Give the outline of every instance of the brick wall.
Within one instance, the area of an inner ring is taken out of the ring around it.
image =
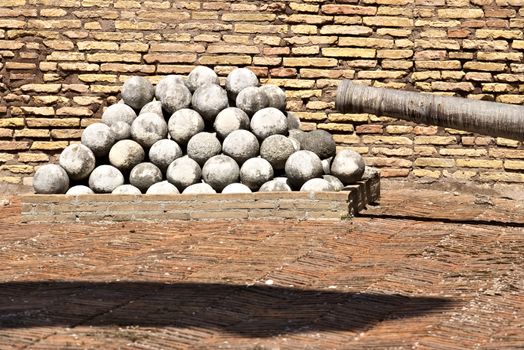
[[[359,0],[330,1],[316,0],[268,2],[260,1],[231,2],[213,1],[12,0],[1,0],[0,15],[0,183],[30,183],[35,166],[56,160],[56,155],[71,142],[78,142],[82,128],[99,118],[105,106],[117,100],[121,84],[129,75],[146,74],[154,82],[166,74],[186,74],[197,64],[212,66],[224,78],[234,66],[246,66],[256,71],[262,80],[285,88],[289,98],[288,109],[299,113],[305,129],[322,128],[332,132],[341,147],[350,147],[362,153],[370,165],[381,167],[383,177],[473,181],[486,183],[501,182],[524,183],[524,147],[518,142],[428,126],[416,125],[380,116],[340,114],[333,110],[335,90],[340,79],[347,78],[378,86],[402,88],[511,103],[524,104],[524,0]]]

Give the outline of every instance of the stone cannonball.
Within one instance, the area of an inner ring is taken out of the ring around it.
[[[329,157],[331,158],[323,159],[322,160],[322,164],[323,170],[325,175],[330,175],[331,173],[331,165],[333,158],[334,157]]]
[[[286,96],[284,92],[280,87],[273,85],[265,85],[260,88],[266,95],[268,97],[269,107],[273,107],[282,111],[285,111],[286,107]]]
[[[324,174],[323,179],[329,182],[333,188],[334,191],[342,191],[344,187],[344,185],[337,177],[330,175],[325,175]]]
[[[69,178],[66,171],[60,166],[55,164],[46,164],[48,165],[41,166],[36,172],[33,179],[33,186],[36,194],[65,194],[69,187]]]
[[[137,117],[131,126],[131,134],[132,138],[146,148],[150,147],[156,142],[162,139],[166,138],[168,130],[167,124],[165,120],[161,117],[154,113],[145,113]]]
[[[92,151],[95,156],[99,157],[106,156],[116,141],[115,134],[111,131],[110,127],[105,124],[101,123],[95,123],[88,126],[82,133],[81,139],[81,143],[88,147]]]
[[[236,101],[236,106],[242,110],[250,116],[254,115],[258,111],[268,107],[269,105],[269,100],[266,95],[261,88],[257,87],[247,87],[240,92],[237,96]]]
[[[242,110],[238,108],[233,107],[229,107],[221,111],[217,116],[214,123],[214,129],[221,140],[225,139],[231,132],[236,130],[245,129],[249,129],[250,120],[248,115]]]
[[[204,66],[197,66],[192,70],[188,76],[186,84],[191,92],[195,92],[199,88],[205,85],[210,84],[214,84],[219,85],[219,80],[218,76],[211,68]]]
[[[270,163],[266,160],[262,158],[251,158],[245,162],[242,166],[240,170],[240,176],[241,182],[247,186],[253,191],[257,190],[265,183],[273,179],[274,175],[274,171]]]
[[[248,159],[258,156],[259,152],[259,143],[255,135],[250,132],[246,130],[237,130],[232,132],[227,136],[223,142],[223,153],[229,156],[235,160],[238,164],[242,164],[244,162]]]
[[[131,170],[135,166],[143,161],[145,157],[145,152],[141,145],[136,142],[132,140],[121,140],[116,143],[111,149],[109,153],[109,161],[111,165],[122,171],[126,171]]]
[[[200,87],[196,90],[192,98],[192,106],[202,117],[206,121],[212,123],[220,112],[229,106],[229,103],[226,91],[216,84],[208,84]]]
[[[287,120],[288,128],[289,130],[293,130],[297,129],[300,130],[301,126],[301,122],[299,118],[295,113],[291,112],[287,112]]]
[[[334,191],[334,189],[330,182],[322,178],[315,178],[309,180],[303,184],[300,190],[300,191],[305,192],[319,192]]]
[[[164,172],[165,172],[169,165],[178,158],[182,157],[183,155],[182,149],[180,147],[174,140],[163,139],[158,141],[150,148],[149,153],[149,157],[150,161],[154,164]]]
[[[157,100],[159,101],[153,101],[148,103],[140,110],[139,115],[141,114],[148,113],[155,113],[159,115],[160,117],[164,117],[163,114],[162,105],[161,101]]]
[[[335,176],[341,180],[344,185],[352,184],[361,179],[364,173],[365,169],[365,164],[363,159],[361,155],[355,151],[349,150],[342,150],[336,154],[332,162],[331,169],[331,174]]]
[[[261,140],[275,134],[281,134],[286,135],[288,130],[287,127],[287,120],[285,115],[281,111],[277,109],[272,107],[268,107],[259,111],[255,113],[251,120],[250,126],[253,133]]]
[[[81,180],[87,178],[91,172],[95,167],[96,160],[92,151],[84,145],[80,144],[73,144],[64,149],[59,158],[59,164],[67,173],[72,180]]]
[[[248,193],[252,193],[251,189],[245,185],[240,183],[234,183],[227,186],[223,189],[221,193],[224,194],[229,194]]]
[[[186,85],[186,80],[184,77],[177,75],[168,75],[164,77],[157,83],[157,84],[155,88],[155,96],[158,101],[161,101],[163,96],[166,91],[170,90],[173,86],[178,85]]]
[[[300,142],[301,146],[301,149],[311,151],[318,155],[322,159],[329,158],[335,156],[336,152],[336,144],[331,134],[324,130],[315,130],[305,134]]]
[[[102,118],[102,122],[107,125],[110,126],[117,122],[124,122],[130,125],[134,120],[137,116],[134,110],[129,106],[123,103],[119,103],[109,106],[103,113]]]
[[[307,133],[299,129],[290,129],[289,132],[289,137],[299,142],[300,145],[300,143]]]
[[[289,137],[289,139],[291,142],[295,151],[301,150],[300,149],[300,145],[299,141],[296,140],[296,139]]]
[[[162,93],[160,97],[160,101],[162,105],[162,109],[168,114],[166,115],[171,115],[175,112],[181,109],[190,107],[191,102],[191,93],[188,88],[184,85],[180,84],[174,84],[169,89]]]
[[[132,185],[126,184],[124,185],[119,186],[112,191],[112,194],[125,195],[141,195],[142,193],[138,188]]]
[[[134,76],[126,80],[122,88],[122,98],[126,104],[136,110],[139,110],[145,105],[153,100],[155,92],[155,90],[153,86],[146,78],[138,76]]]
[[[179,190],[172,184],[167,181],[163,181],[154,184],[150,187],[149,188],[146,193],[148,195],[165,195],[176,194],[180,194]]]
[[[85,195],[94,194],[94,193],[89,187],[82,185],[78,185],[70,188],[66,193],[66,195]]]
[[[190,109],[181,109],[174,113],[170,118],[168,122],[168,127],[171,138],[179,144],[185,146],[192,137],[204,130],[205,124],[203,119],[198,112]]]
[[[304,183],[313,178],[321,177],[323,174],[322,164],[320,158],[313,152],[305,150],[301,150],[292,154],[285,163],[285,171],[291,184],[297,188],[300,188]]]
[[[250,70],[246,68],[237,68],[230,72],[226,80],[226,89],[230,98],[233,100],[236,100],[238,94],[243,90],[248,87],[255,87],[259,86],[259,81],[255,73]]]
[[[157,166],[152,163],[145,162],[147,163],[141,163],[135,166],[131,171],[129,176],[129,180],[130,184],[136,187],[143,192],[147,191],[149,187],[156,183],[161,182],[163,177],[161,170]]]
[[[276,178],[272,180],[265,183],[260,187],[259,192],[288,192],[292,191],[287,178]]]
[[[262,142],[260,149],[260,153],[261,157],[267,160],[272,166],[276,170],[280,170],[284,169],[287,160],[296,150],[294,145],[290,138],[282,135],[271,135]]]
[[[89,178],[89,187],[96,193],[110,193],[116,188],[124,184],[124,177],[122,173],[116,168],[110,165],[101,165],[94,169]]]
[[[179,158],[170,164],[167,170],[166,175],[168,181],[173,184],[182,191],[188,187],[199,182],[202,176],[202,171],[200,165],[195,161],[187,156]]]
[[[187,187],[183,192],[182,194],[216,194],[216,191],[209,185],[205,183],[198,183]]]
[[[187,145],[187,154],[190,158],[194,160],[201,166],[208,160],[212,157],[218,155],[222,150],[222,146],[219,141],[213,133],[201,132],[192,137],[189,141]]]
[[[116,142],[117,141],[127,139],[131,137],[131,125],[126,123],[122,121],[120,121],[113,123],[110,127],[111,130],[114,134]]]
[[[216,192],[221,192],[227,185],[238,182],[240,169],[235,160],[228,156],[224,155],[217,155],[207,160],[202,169],[202,174],[203,180],[213,188]]]

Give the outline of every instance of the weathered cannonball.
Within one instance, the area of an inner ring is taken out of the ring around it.
[[[248,115],[242,110],[238,108],[234,107],[230,107],[221,111],[217,116],[214,122],[214,129],[219,137],[223,140],[232,132],[236,130],[245,129],[249,129],[250,120]]]
[[[329,182],[333,188],[334,191],[342,191],[344,187],[344,185],[337,177],[330,175],[323,175],[323,179]]]
[[[168,122],[168,126],[170,137],[180,145],[186,145],[191,138],[197,134],[203,131],[205,127],[204,121],[198,112],[187,108],[179,110],[173,114],[170,118]]]
[[[281,111],[277,109],[272,107],[268,107],[259,111],[255,113],[251,120],[250,126],[253,133],[261,140],[265,139],[269,136],[276,134],[287,134],[287,122],[286,117]]]
[[[292,141],[288,137],[281,135],[271,135],[263,141],[260,147],[260,153],[261,157],[267,160],[272,166],[276,170],[280,170],[284,169],[286,162],[290,155],[296,151],[295,147]]]
[[[331,169],[331,174],[335,176],[341,180],[344,185],[350,184],[360,180],[365,170],[365,164],[363,159],[361,155],[355,151],[349,150],[342,150],[336,154],[332,162]]]
[[[185,156],[175,160],[175,161],[171,163],[167,169],[166,176],[167,180],[171,183],[175,185],[178,189],[182,191],[186,188],[192,185],[197,183],[201,180],[202,174],[201,168],[199,164],[195,161],[187,156]]]
[[[93,152],[95,156],[99,157],[106,156],[115,142],[116,141],[114,133],[111,131],[110,127],[105,124],[101,123],[95,123],[88,126],[82,133],[81,139],[81,143],[88,147]]]
[[[191,93],[188,88],[184,85],[180,84],[174,84],[162,93],[160,97],[160,101],[162,105],[162,109],[169,115],[181,109],[190,107],[191,101]]]
[[[126,171],[131,170],[135,166],[143,161],[145,157],[145,153],[144,150],[140,144],[132,140],[121,140],[116,143],[111,149],[109,153],[109,160],[110,164],[122,171]]]
[[[174,140],[163,139],[158,141],[150,148],[149,153],[149,160],[164,172],[173,161],[183,156],[182,150],[180,147]]]
[[[142,191],[142,192],[147,191],[148,188],[154,184],[162,181],[163,176],[161,170],[157,166],[152,163],[145,162],[137,165],[132,169],[129,176],[129,180],[130,184],[136,187]]]
[[[301,187],[304,183],[313,178],[321,177],[323,174],[322,164],[320,158],[313,152],[305,150],[301,150],[292,154],[285,163],[285,171],[291,184],[297,188]]]
[[[377,168],[366,166],[365,169],[363,176],[362,174],[362,179],[370,179],[380,175],[380,170]]]
[[[132,185],[126,184],[124,185],[119,186],[112,191],[112,194],[125,195],[141,195],[142,193],[138,188]]]
[[[94,194],[94,193],[89,187],[82,185],[78,185],[70,188],[66,193],[66,195],[85,195]]]
[[[135,120],[131,126],[131,134],[132,138],[146,148],[150,147],[156,142],[162,139],[166,138],[168,130],[167,124],[165,120],[161,117],[154,113],[145,113],[138,116]]]
[[[303,184],[300,190],[300,191],[305,192],[317,192],[334,191],[334,189],[330,182],[322,178],[315,178],[309,180]]]
[[[159,115],[160,117],[164,117],[163,116],[162,104],[161,101],[152,101],[143,106],[138,115],[142,114],[147,113],[155,113]]]
[[[120,121],[113,123],[110,127],[111,130],[114,134],[115,140],[117,141],[127,139],[131,137],[131,125],[122,121]]]
[[[238,182],[240,169],[235,160],[226,155],[216,155],[205,162],[205,163],[202,169],[202,174],[203,180],[213,188],[216,192],[221,192],[227,185]]]
[[[290,129],[289,132],[289,137],[292,139],[294,139],[300,143],[307,133],[299,129]]]
[[[216,192],[209,184],[203,183],[198,183],[187,187],[182,193],[183,194],[216,194]]]
[[[165,195],[176,194],[180,194],[179,190],[172,184],[167,181],[163,181],[154,184],[150,187],[149,188],[146,192],[147,195]]]
[[[293,130],[297,129],[300,130],[301,126],[301,122],[299,118],[295,113],[291,112],[287,112],[287,120],[288,128],[289,130]]]
[[[124,177],[122,173],[116,168],[110,165],[101,165],[94,169],[89,178],[89,187],[96,193],[110,193],[116,188],[124,184]]]
[[[129,106],[123,103],[119,103],[109,106],[103,113],[102,118],[102,122],[107,125],[110,126],[119,121],[124,122],[130,125],[134,120],[137,116],[134,110]]]
[[[195,91],[192,100],[192,107],[201,115],[203,119],[211,123],[215,120],[216,116],[223,110],[229,106],[229,103],[226,91],[216,84],[208,84],[200,87]]]
[[[136,110],[140,110],[146,104],[153,100],[155,92],[155,90],[153,86],[146,78],[138,76],[134,76],[126,80],[122,88],[122,98],[126,104]]]
[[[248,193],[252,193],[251,189],[245,185],[240,183],[234,183],[227,186],[223,189],[221,193],[224,194],[229,194]]]
[[[322,160],[322,164],[323,170],[325,175],[330,175],[331,173],[331,165],[333,158],[334,157],[329,157],[331,158],[323,159]]]
[[[69,187],[69,178],[66,171],[60,166],[55,164],[46,164],[48,165],[41,166],[36,172],[33,179],[33,186],[36,194],[65,194]]]
[[[276,178],[272,180],[265,183],[260,187],[259,192],[288,192],[292,191],[287,178]]]
[[[254,191],[258,190],[263,184],[271,180],[274,176],[274,171],[270,163],[266,160],[262,158],[251,158],[245,162],[242,166],[240,170],[240,176],[241,182],[247,186]]]
[[[197,66],[192,70],[188,76],[186,83],[187,86],[191,92],[195,92],[199,88],[205,85],[212,84],[219,85],[219,80],[218,76],[211,68],[204,66]]]
[[[246,130],[237,130],[232,132],[227,136],[223,142],[222,150],[224,154],[228,155],[240,164],[241,164],[250,158],[256,157],[259,153],[259,143],[255,135],[250,132]]]
[[[243,90],[248,87],[256,87],[259,85],[259,81],[255,73],[250,70],[246,68],[237,68],[230,72],[226,80],[226,89],[230,98],[233,100],[236,100],[238,94]]]
[[[87,178],[91,172],[95,167],[96,160],[92,151],[84,145],[80,144],[73,144],[64,149],[59,158],[59,164],[67,173],[72,180],[81,180]]]
[[[240,92],[237,96],[236,101],[236,106],[242,110],[250,116],[254,115],[256,112],[269,106],[269,100],[264,92],[258,87],[247,87]]]
[[[163,96],[165,92],[169,90],[175,85],[186,85],[186,80],[184,77],[177,75],[168,75],[164,77],[157,83],[157,84],[155,88],[155,96],[158,101],[161,101]]]
[[[313,152],[318,155],[322,159],[324,159],[335,156],[336,152],[336,144],[334,140],[332,135],[328,132],[324,130],[315,130],[305,134],[300,142],[302,150],[308,150]]]
[[[212,157],[218,155],[222,150],[222,146],[216,136],[212,133],[205,132],[201,132],[192,137],[189,141],[187,145],[187,155],[194,160],[201,166],[208,160]]]
[[[273,85],[265,85],[260,88],[266,95],[268,97],[269,107],[273,107],[285,112],[286,106],[286,96],[284,92],[280,87]]]

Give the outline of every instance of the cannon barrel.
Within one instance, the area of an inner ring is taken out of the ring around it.
[[[452,97],[383,88],[370,87],[362,84],[356,84],[348,80],[343,80],[338,88],[336,98],[336,109],[343,113],[367,113],[392,117],[429,125],[433,125],[445,127],[498,137],[524,141],[524,106],[482,101],[456,97]]]

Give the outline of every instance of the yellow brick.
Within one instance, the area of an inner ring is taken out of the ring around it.
[[[49,138],[50,134],[49,130],[35,129],[21,129],[19,130],[15,130],[15,135],[14,133],[15,138]]]
[[[378,144],[404,145],[410,145],[414,142],[412,140],[406,137],[398,136],[363,136],[362,139],[363,143]]]
[[[514,147],[515,148],[519,146],[519,142],[518,141],[504,138],[498,137],[496,140],[497,145],[502,146],[510,147]],[[522,151],[521,151],[524,155],[524,150]]]
[[[19,177],[7,176],[4,176],[0,177],[0,183],[18,184],[21,183],[22,179]],[[0,27],[1,25],[1,20],[0,22]]]
[[[372,34],[373,30],[369,27],[363,26],[339,25],[326,25],[321,28],[320,33],[324,35],[328,35],[332,34],[339,35],[339,34],[346,35],[364,35],[364,36]]]
[[[441,175],[441,171],[422,169],[414,169],[412,172],[414,176],[419,177],[426,177],[438,179]]]
[[[478,168],[502,168],[503,164],[504,163],[500,160],[494,160],[474,159],[457,159],[456,161],[457,167]]]
[[[369,115],[367,114],[345,114],[333,113],[329,115],[329,121],[334,122],[368,122],[369,120]]]
[[[43,153],[19,153],[18,156],[18,161],[25,163],[32,162],[47,162],[49,161],[49,157],[47,154]]]
[[[439,151],[439,155],[446,156],[458,156],[475,157],[487,156],[487,151],[484,149],[470,149],[466,148],[454,149],[448,148],[444,148]]]
[[[404,17],[380,16],[375,16],[371,17],[363,17],[363,24],[370,26],[389,27],[409,27],[413,26],[413,19]]]
[[[291,26],[291,31],[295,34],[302,34],[313,35],[318,33],[318,29],[316,26],[312,25],[295,25]]]
[[[393,71],[381,70],[377,70],[375,71],[361,71],[357,73],[357,78],[360,79],[398,79],[408,74],[408,72],[404,71]]]
[[[31,146],[31,150],[60,150],[64,149],[68,146],[68,142],[66,141],[34,141]]]
[[[385,48],[394,48],[394,41],[390,39],[371,38],[361,37],[340,37],[338,45],[341,46],[351,46],[362,47]]]
[[[444,177],[452,178],[460,180],[469,180],[473,178],[478,173],[475,171],[471,171],[457,170],[459,171],[449,172],[448,170],[444,170],[443,173]]]
[[[132,21],[116,20],[115,23],[115,28],[119,30],[160,30],[165,28],[167,24],[160,22],[154,22],[136,21],[138,22]]]
[[[317,127],[319,129],[341,132],[352,132],[355,130],[354,129],[353,125],[349,124],[328,123],[324,123],[326,124],[318,124]]]
[[[283,34],[288,32],[288,25],[265,25],[243,24],[235,24],[234,29],[235,33],[262,33]]]
[[[0,127],[17,127],[24,126],[24,118],[0,118]]]
[[[386,49],[384,50],[378,50],[377,53],[377,57],[380,58],[400,59],[405,58],[409,58],[413,56],[413,50],[390,50]]]
[[[485,29],[478,29],[475,33],[476,38],[481,39],[522,39],[524,36],[523,32],[520,30],[507,30]]]
[[[374,58],[376,54],[376,49],[348,48],[323,48],[322,51],[323,56],[330,57],[353,57],[370,58]]]
[[[118,45],[116,42],[100,41],[79,41],[81,42],[77,42],[78,49],[83,51],[84,50],[118,50]]]
[[[274,21],[276,17],[276,14],[260,13],[225,13],[221,16],[223,21],[230,21],[247,22],[245,21],[259,22]]]
[[[358,135],[354,134],[347,134],[343,135],[339,134],[334,134],[333,137],[336,143],[341,144],[356,144],[360,143],[360,138]]]
[[[284,66],[291,67],[335,67],[338,63],[336,59],[330,58],[312,58],[306,57],[302,58],[298,57],[293,58],[289,58],[285,57],[284,60]]]
[[[252,59],[251,56],[243,55],[223,55],[221,56],[201,56],[198,61],[201,65],[248,65],[252,63]]]
[[[308,112],[296,112],[298,113],[294,113],[301,119],[299,120],[312,121],[322,121],[326,120],[327,116],[326,113]]]
[[[415,161],[414,165],[416,166],[423,167],[441,167],[448,168],[456,166],[454,160],[450,159],[438,158],[417,158]]]
[[[485,15],[482,9],[475,9],[453,8],[448,8],[446,9],[438,9],[437,14],[439,18],[470,18],[468,19],[475,18],[481,18]]]
[[[524,170],[524,161],[512,160],[507,160],[505,161],[504,162],[504,168],[508,170]]]
[[[30,174],[34,171],[34,167],[33,166],[25,165],[2,165],[4,166],[0,167],[0,171],[4,170],[9,172],[13,174]]]
[[[456,144],[457,142],[456,137],[450,136],[416,136],[415,139],[415,144],[420,145],[432,144],[437,145],[443,145]]]
[[[407,134],[412,132],[413,128],[412,126],[396,125],[389,125],[387,126],[386,127],[386,132],[392,134]]]
[[[479,177],[481,181],[498,181],[505,182],[524,183],[524,174],[522,173],[499,172],[488,172],[484,173],[480,173]]]

